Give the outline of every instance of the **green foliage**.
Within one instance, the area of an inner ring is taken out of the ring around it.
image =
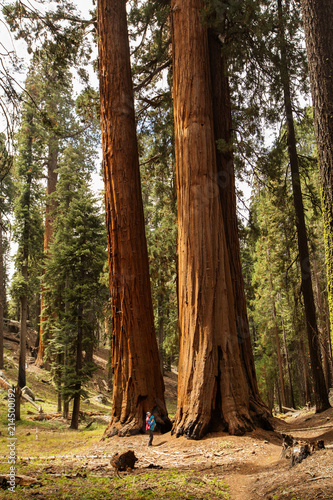
[[[0,220],[2,235],[2,248],[3,254],[1,257],[4,270],[4,285],[6,290],[8,279],[8,274],[7,270],[8,266],[8,257],[10,242],[9,238],[10,234],[11,224],[10,217],[13,210],[13,204],[15,191],[13,177],[13,157],[8,153],[6,145],[6,138],[4,134],[0,134]]]
[[[177,230],[177,211],[173,148],[173,120],[169,101],[162,105],[147,114],[146,123],[142,124],[139,140],[142,161],[141,168],[141,178],[146,224],[146,230],[155,321],[155,327],[159,341],[160,354],[166,362],[169,369],[171,361],[176,362],[178,355],[178,334],[177,283],[177,259],[176,252]]]
[[[78,382],[83,384],[94,370],[94,365],[88,362],[84,364],[78,374],[75,365],[77,347],[78,327],[83,329],[83,346],[85,350],[91,349],[94,343],[94,333],[97,328],[99,319],[103,316],[105,305],[108,299],[108,288],[101,283],[101,276],[106,259],[106,239],[104,217],[99,211],[99,206],[89,187],[89,170],[86,171],[92,156],[90,148],[81,140],[74,144],[69,144],[65,151],[59,169],[59,179],[55,196],[56,205],[53,228],[54,232],[49,254],[46,259],[44,280],[45,318],[44,326],[46,350],[46,357],[51,360],[51,370],[58,389],[66,400],[74,396]],[[80,387],[80,393],[84,395],[84,389]]]
[[[258,380],[261,392],[266,400],[272,402],[277,385],[278,373],[274,327],[278,329],[284,367],[285,385],[290,392],[287,370],[287,353],[291,369],[292,382],[296,403],[301,406],[305,404],[305,383],[302,365],[299,361],[302,357],[302,343],[306,345],[304,311],[301,293],[301,281],[290,174],[288,170],[287,146],[283,129],[280,138],[266,157],[261,159],[260,169],[263,174],[253,190],[251,209],[251,223],[245,231],[245,241],[242,246],[242,253],[246,261],[245,274],[246,291],[248,295],[250,320],[254,330],[255,355]],[[310,109],[304,119],[295,125],[298,140],[302,189],[304,197],[306,221],[312,249],[311,260],[317,264],[316,281],[321,290],[325,289],[323,238],[323,231],[319,206],[319,196],[320,190],[314,146],[314,139]],[[325,322],[321,316],[325,310],[325,305],[317,312],[323,337],[325,334]],[[324,295],[321,291],[323,304],[325,304]],[[275,308],[276,320],[272,313]],[[302,272],[306,271],[303,265]]]
[[[74,5],[70,2],[66,0],[61,0],[50,6],[51,8],[45,12],[19,1],[5,4],[2,9],[3,13],[11,31],[14,32],[17,39],[24,39],[27,44],[29,53],[36,53],[41,46],[48,54],[54,70],[61,76],[63,70],[71,64],[76,65],[89,60],[91,53],[91,49],[86,40],[86,31],[93,22],[93,18],[85,21],[80,18]]]
[[[16,182],[14,209],[15,218],[13,236],[18,246],[15,261],[15,271],[11,287],[11,294],[14,300],[18,301],[23,297],[27,297],[31,301],[39,292],[43,241],[42,210],[42,188],[41,184],[42,168],[40,160],[41,150],[38,135],[38,126],[36,116],[36,109],[32,106],[30,101],[25,101],[23,111],[21,128],[17,137],[18,143],[18,151],[14,161],[14,175]]]
[[[158,337],[160,355],[164,360],[164,364],[170,369],[170,363],[178,361],[178,340],[177,283],[177,259],[176,252],[177,230],[177,212],[174,161],[173,126],[172,104],[170,87],[171,73],[168,69],[171,63],[171,55],[169,50],[171,38],[169,20],[169,2],[135,2],[131,3],[131,9],[128,16],[130,37],[135,44],[132,59],[132,67],[136,104],[139,152],[141,167],[141,180],[146,226],[146,231],[156,332]]]

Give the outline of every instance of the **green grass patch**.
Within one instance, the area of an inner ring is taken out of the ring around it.
[[[67,472],[56,477],[44,472],[40,474],[33,474],[33,470],[30,470],[30,474],[39,480],[40,484],[28,487],[16,487],[17,497],[23,500],[35,498],[38,492],[38,498],[47,498],[51,500],[61,499],[100,500],[108,499],[117,500],[139,500],[143,499],[180,500],[203,499],[208,500],[229,499],[228,487],[225,482],[205,476],[200,476],[192,471],[183,472],[178,470],[158,471],[146,473],[135,472],[120,477],[96,475],[88,473]],[[2,498],[10,498],[13,492],[5,491]]]

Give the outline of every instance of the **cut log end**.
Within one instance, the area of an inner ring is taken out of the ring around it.
[[[296,440],[291,436],[283,434],[282,453],[281,451],[280,459],[290,459],[290,468],[299,463],[300,463],[310,455],[317,451],[325,448],[324,441],[320,440],[311,442],[300,441]]]
[[[128,450],[127,452],[121,454],[115,453],[112,458],[111,457],[110,463],[115,469],[118,475],[119,470],[120,471],[128,471],[134,469],[135,465],[135,464],[138,460],[133,451],[132,450]]]

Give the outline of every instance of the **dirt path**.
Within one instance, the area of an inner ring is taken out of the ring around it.
[[[147,448],[147,436],[137,436],[129,438],[121,438],[115,437],[99,444],[95,449],[100,453],[107,453],[110,457],[113,453],[133,449],[138,459],[137,472],[150,464],[167,469],[191,470],[202,476],[225,481],[229,486],[230,500],[286,499],[297,498],[312,500],[317,499],[333,499],[333,409],[319,415],[303,416],[299,418],[291,418],[291,423],[281,421],[278,425],[286,432],[300,439],[311,441],[324,438],[327,449],[315,452],[301,463],[290,468],[289,460],[280,459],[281,449],[281,433],[258,430],[241,437],[230,436],[224,433],[212,434],[200,441],[191,441],[184,438],[176,438],[170,434],[154,436],[153,448]]]

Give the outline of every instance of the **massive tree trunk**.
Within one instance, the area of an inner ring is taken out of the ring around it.
[[[293,116],[291,97],[287,50],[284,33],[282,14],[282,1],[278,0],[278,5],[280,25],[281,79],[283,87],[285,112],[286,114],[288,150],[291,172],[293,194],[298,242],[299,258],[301,269],[302,292],[305,310],[311,366],[311,370],[314,383],[316,411],[319,412],[323,411],[330,407],[326,385],[322,367],[319,338],[317,324],[310,265],[308,243],[300,179]]]
[[[227,71],[226,58],[221,55],[221,43],[218,38],[218,34],[210,28],[208,35],[210,68],[213,108],[214,134],[217,142],[216,155],[219,191],[226,238],[233,290],[238,340],[243,366],[247,380],[249,390],[251,415],[258,424],[271,427],[267,420],[269,413],[260,396],[257,383],[247,312],[244,284],[241,262],[238,229],[234,164],[233,154],[231,100]]]
[[[106,431],[107,436],[115,434],[122,435],[140,432],[144,428],[145,414],[147,410],[153,411],[157,421],[166,431],[171,428],[164,400],[164,384],[159,365],[158,350],[154,327],[148,260],[140,182],[139,166],[129,48],[126,17],[126,2],[122,0],[99,0],[97,4],[97,20],[99,43],[99,68],[101,107],[101,121],[103,152],[103,167],[105,187],[106,218],[109,254],[109,267],[113,329],[113,368],[114,372],[112,416]]]
[[[332,55],[333,39],[333,15],[332,0],[302,0],[302,5],[305,35],[312,95],[315,127],[315,132],[318,151],[322,193],[322,202],[325,236],[325,247],[329,304],[331,331],[331,343],[333,347],[333,117],[333,59]]]
[[[238,343],[232,283],[217,178],[217,173],[207,31],[201,26],[200,13],[204,3],[200,0],[185,0],[181,3],[172,0],[172,14],[173,67],[174,71],[173,92],[175,124],[175,145],[177,172],[179,282],[179,318],[180,340],[178,386],[178,404],[173,431],[178,436],[183,434],[194,439],[200,438],[208,431],[221,426],[233,434],[241,434],[253,427],[249,411],[249,392]]]
[[[56,204],[55,200],[50,197],[55,192],[57,184],[58,174],[56,171],[58,164],[59,138],[55,137],[51,137],[49,141],[49,152],[47,166],[47,188],[46,192],[47,198],[45,213],[44,251],[44,255],[47,256],[49,252],[49,249],[53,233],[53,221],[54,217],[53,214]],[[44,313],[43,288],[42,288],[39,335],[39,341],[37,358],[35,364],[39,367],[43,366],[44,349],[43,338],[43,323],[46,319]]]

